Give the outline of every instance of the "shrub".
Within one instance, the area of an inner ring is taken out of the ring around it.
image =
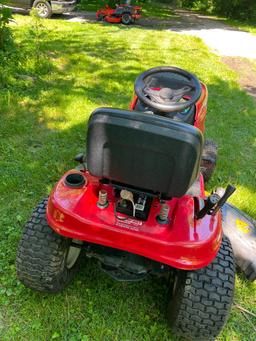
[[[225,16],[230,18],[250,20],[256,19],[256,4],[255,0],[224,0],[226,1],[220,0],[182,0],[182,6],[187,8],[191,8],[208,12],[214,13]]]
[[[22,41],[19,42],[18,49],[15,43],[15,35],[12,37],[7,18],[5,20],[5,24],[0,27],[4,30],[1,30],[3,39],[3,49],[0,48],[0,97],[4,95],[2,91],[18,92],[24,88],[24,85],[28,79],[37,79],[42,75],[47,74],[52,68],[47,52],[43,49],[43,41],[47,35],[48,31],[43,24],[43,20],[38,17],[37,13],[33,11],[30,25],[25,30]],[[4,11],[0,13],[8,13]]]
[[[9,23],[12,19],[12,14],[10,9],[8,8],[3,7],[3,1],[0,0],[0,49],[3,50],[5,49],[7,44],[11,42],[12,39],[11,34],[10,28],[8,26]]]

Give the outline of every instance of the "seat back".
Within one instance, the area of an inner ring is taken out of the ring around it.
[[[98,177],[107,179],[128,185],[141,189],[156,192],[168,197],[179,197],[185,194],[188,189],[198,176],[203,144],[203,137],[200,131],[193,126],[166,118],[139,112],[108,108],[99,108],[93,112],[89,120],[87,140],[87,155],[88,169],[91,174]]]
[[[117,15],[122,15],[124,11],[124,8],[120,6],[119,5],[116,9],[114,14]]]

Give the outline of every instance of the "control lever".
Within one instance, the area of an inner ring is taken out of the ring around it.
[[[225,191],[225,192],[218,202],[212,213],[213,215],[217,213],[226,202],[231,195],[236,191],[236,187],[232,186],[233,185],[228,185]]]
[[[196,218],[198,219],[202,219],[205,215],[210,213],[215,205],[217,205],[217,204],[221,197],[216,193],[212,193],[207,199],[205,203],[205,206],[196,214]]]
[[[74,161],[78,162],[78,163],[82,164],[85,170],[87,169],[86,158],[86,157],[83,153],[79,153],[79,155],[78,153],[74,159]]]
[[[210,195],[207,199],[205,205],[196,215],[196,219],[202,219],[206,214],[210,214],[213,215],[217,213],[225,203],[231,195],[235,192],[236,188],[232,185],[228,185],[223,195],[221,196],[220,197],[220,193],[216,192]]]
[[[82,153],[80,153],[76,155],[74,159],[74,161],[75,161],[82,164],[84,161],[84,154]]]

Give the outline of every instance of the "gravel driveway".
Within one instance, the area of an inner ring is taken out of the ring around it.
[[[182,33],[199,37],[214,51],[223,56],[243,57],[247,58],[256,59],[256,35],[246,32],[240,31],[227,25],[220,21],[209,17],[187,11],[177,10],[176,13],[180,16],[181,20],[178,20],[178,24],[170,28],[170,30],[178,31]]]

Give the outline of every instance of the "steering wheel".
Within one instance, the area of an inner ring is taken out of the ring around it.
[[[182,69],[175,67],[170,67],[158,67],[147,70],[138,77],[135,82],[135,92],[141,102],[150,107],[157,110],[164,112],[177,112],[182,111],[196,103],[200,96],[202,90],[201,85],[199,81],[196,76]],[[175,75],[181,76],[180,78],[184,79],[182,88],[176,88],[166,87],[160,88],[150,87],[145,81],[146,79],[150,79],[150,76],[159,76],[160,72],[162,74],[164,73],[168,75],[171,80],[173,75],[175,81]]]

